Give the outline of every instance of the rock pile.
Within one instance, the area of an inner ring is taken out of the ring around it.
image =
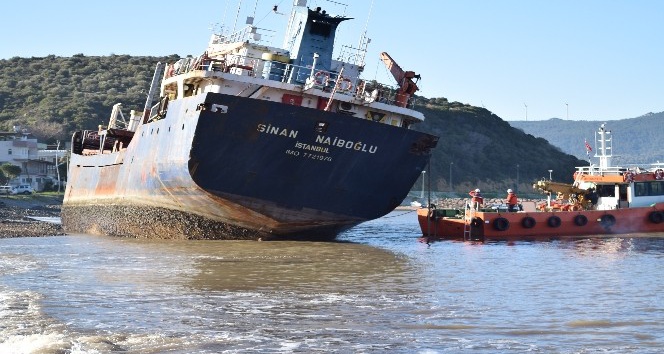
[[[63,235],[65,234],[60,224],[53,223],[35,220],[29,217],[59,217],[61,203],[59,197],[49,198],[21,197],[14,198],[0,198],[0,238],[23,237],[33,237]]]
[[[437,208],[442,209],[464,209],[466,203],[470,202],[470,198],[447,198],[445,199],[440,199],[435,203]],[[502,205],[504,206],[505,203],[504,199],[496,198],[489,199],[484,199],[484,207],[488,207]],[[544,199],[519,199],[519,203],[526,201],[534,201],[538,204],[546,200]]]

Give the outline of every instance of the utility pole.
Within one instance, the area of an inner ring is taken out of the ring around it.
[[[519,179],[519,164],[517,164],[516,167],[516,180],[515,193],[519,194],[518,193]]]
[[[425,175],[426,171],[424,169],[422,172],[422,184],[421,199],[424,199],[425,181]]]
[[[569,120],[569,107],[568,103],[565,103],[566,107],[566,120]]]
[[[449,174],[450,192],[453,192],[452,172],[453,163],[454,162],[450,162]]]
[[[61,182],[59,170],[59,166],[58,153],[60,145],[60,141],[58,139],[57,141],[57,145],[55,155],[55,164],[57,176],[58,184],[58,195],[61,191]]]

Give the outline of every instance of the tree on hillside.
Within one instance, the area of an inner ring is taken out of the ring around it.
[[[0,166],[0,170],[4,175],[7,179],[7,181],[10,181],[18,176],[22,173],[22,171],[21,167],[14,165],[10,163],[6,163]]]

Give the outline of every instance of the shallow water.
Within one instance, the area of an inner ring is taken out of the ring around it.
[[[148,353],[324,352],[479,353],[656,353],[664,349],[664,286],[660,278],[664,264],[664,239],[635,237],[543,242],[487,243],[442,242],[422,243],[415,213],[397,212],[349,230],[335,243],[226,241],[150,241],[79,235],[38,238],[0,239],[0,353],[105,353],[117,351]]]

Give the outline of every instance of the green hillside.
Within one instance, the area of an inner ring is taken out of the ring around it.
[[[613,143],[614,164],[645,164],[657,162],[664,162],[664,150],[661,146],[661,142],[664,135],[664,112],[658,113],[649,113],[643,116],[635,118],[609,121],[582,121],[566,120],[555,118],[542,121],[509,121],[510,125],[532,135],[544,138],[567,153],[572,154],[579,158],[586,160],[586,150],[584,144],[585,139],[592,146],[593,150],[590,154],[591,159],[595,152],[595,134],[601,123],[606,123],[606,128],[611,131]]]
[[[112,106],[116,103],[121,103],[129,109],[141,110],[157,61],[173,60],[178,56],[166,57],[134,57],[126,55],[118,55],[95,57],[76,55],[72,57],[56,57],[56,56],[24,58],[15,57],[8,60],[0,60],[0,130],[11,131],[13,126],[21,126],[28,129],[42,141],[68,140],[73,132],[81,128],[89,129],[108,122]]]
[[[453,189],[459,192],[464,192],[476,187],[489,191],[502,191],[516,186],[518,169],[519,191],[529,191],[533,181],[549,176],[548,170],[553,170],[552,175],[554,180],[571,182],[574,168],[585,163],[553,146],[545,140],[513,128],[508,123],[486,109],[462,104],[457,102],[449,103],[444,99],[422,99],[427,103],[417,108],[427,116],[425,122],[417,125],[415,129],[431,133],[441,137],[429,169],[435,180],[432,184],[432,189],[449,192],[450,172],[451,168]]]
[[[74,130],[93,129],[100,124],[106,124],[114,103],[122,103],[125,111],[132,109],[141,110],[157,61],[173,62],[178,57],[137,57],[124,55],[94,56],[89,57],[80,54],[70,57],[18,58],[0,61],[0,130],[9,131],[15,126],[27,128],[42,141],[51,143],[57,140],[68,141]],[[417,109],[422,111],[428,119],[423,123],[416,125],[415,129],[432,133],[441,137],[426,176],[431,178],[431,188],[450,192],[450,170],[454,190],[464,192],[478,187],[488,191],[503,191],[516,186],[518,172],[519,190],[529,190],[533,180],[549,176],[547,170],[552,169],[555,180],[570,180],[575,167],[584,163],[551,145],[545,140],[522,132],[485,109],[461,104],[457,102],[450,103],[444,98],[419,98]],[[416,182],[414,189],[421,189],[421,182]]]

